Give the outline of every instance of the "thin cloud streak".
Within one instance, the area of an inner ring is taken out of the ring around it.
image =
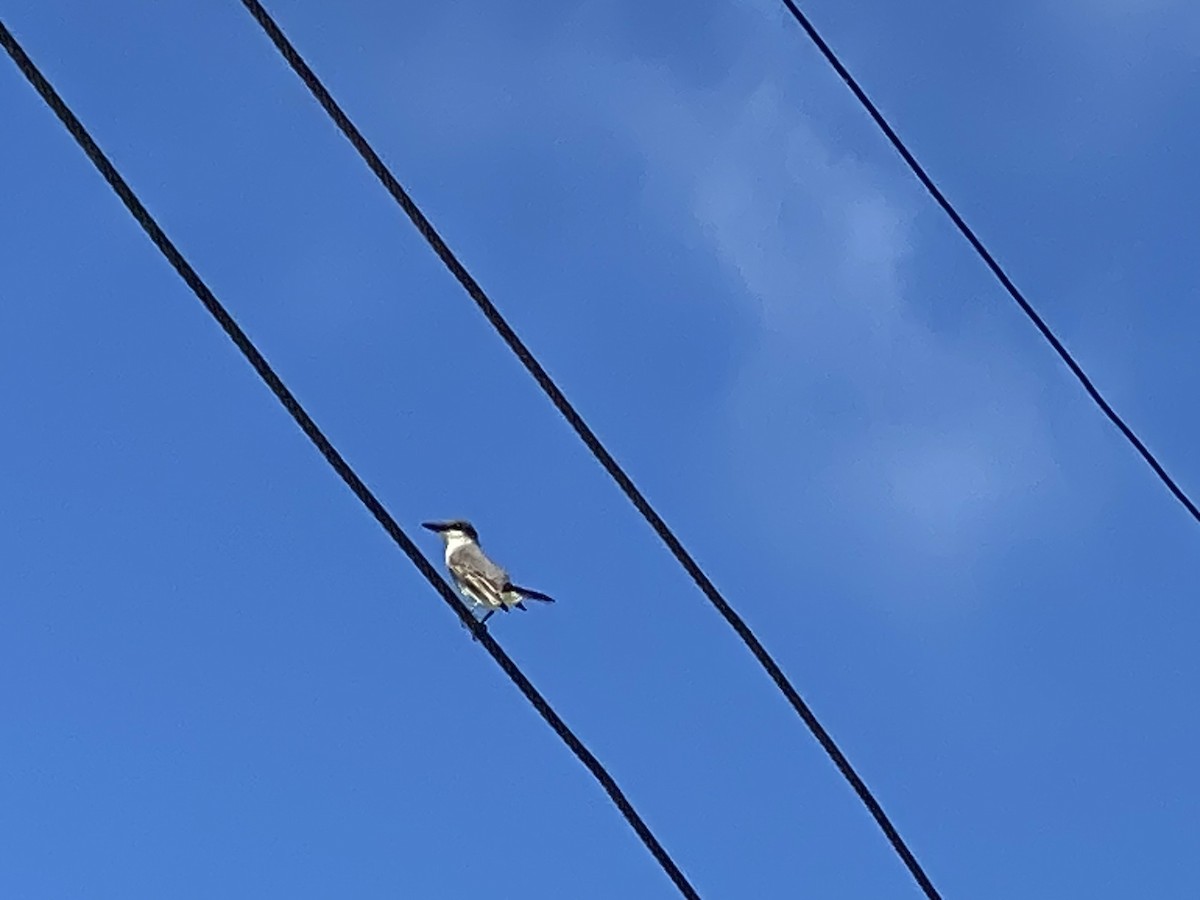
[[[720,259],[735,291],[752,303],[761,323],[758,351],[730,386],[727,397],[732,472],[758,499],[769,524],[806,505],[849,507],[866,521],[860,527],[936,555],[965,551],[982,529],[1035,489],[1052,469],[1042,412],[1028,384],[991,350],[966,337],[936,334],[918,320],[905,297],[905,265],[919,241],[911,211],[892,199],[878,175],[852,157],[838,154],[811,119],[794,109],[781,89],[766,75],[755,85],[702,94],[671,86],[665,74],[643,68],[641,77],[658,79],[627,92],[641,104],[640,114],[629,117],[630,131],[645,156],[651,191],[674,199]]]

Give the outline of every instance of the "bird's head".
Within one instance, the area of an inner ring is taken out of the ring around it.
[[[463,520],[450,520],[452,521],[422,523],[422,527],[440,534],[445,542],[457,538],[466,538],[478,542],[478,535],[475,528],[470,522]]]

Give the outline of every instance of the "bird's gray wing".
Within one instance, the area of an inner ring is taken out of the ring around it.
[[[466,545],[450,553],[448,564],[453,576],[472,594],[488,606],[495,607],[503,607],[502,591],[508,580],[506,571],[493,562],[475,545]]]

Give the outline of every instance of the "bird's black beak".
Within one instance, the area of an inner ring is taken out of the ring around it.
[[[423,528],[439,533],[445,530],[445,526],[443,524],[435,522],[421,523]]]

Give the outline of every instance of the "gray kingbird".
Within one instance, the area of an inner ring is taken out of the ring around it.
[[[497,610],[508,612],[511,607],[526,610],[522,601],[527,598],[553,604],[554,599],[543,593],[515,585],[511,581],[506,571],[486,556],[479,545],[477,530],[468,522],[460,519],[454,521],[421,523],[424,528],[439,533],[444,543],[445,563],[458,589],[469,602],[473,613],[480,608],[488,610],[480,621],[485,622]]]

